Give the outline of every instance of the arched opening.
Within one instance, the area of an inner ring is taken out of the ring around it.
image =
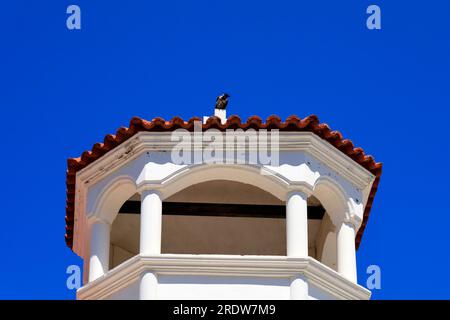
[[[98,219],[104,223],[110,225],[109,244],[100,244],[105,246],[109,245],[109,250],[104,251],[110,255],[106,257],[108,264],[108,269],[111,269],[131,257],[125,254],[129,243],[134,241],[134,234],[129,231],[135,231],[135,227],[123,222],[120,212],[122,206],[136,194],[136,185],[133,179],[127,176],[121,176],[116,178],[105,187],[99,195],[93,208],[93,212],[95,212]],[[139,219],[137,219],[137,236],[139,239]],[[95,244],[91,243],[91,248]]]
[[[111,227],[109,264],[111,269],[119,265],[125,261],[131,258],[139,253],[140,239],[140,215],[135,213],[140,211],[140,195],[136,193],[128,199],[121,207]],[[133,207],[137,204],[138,208],[130,208],[130,203]]]
[[[174,184],[178,188],[163,200],[162,213],[162,226],[161,253],[182,254],[269,255],[286,255],[286,203],[272,193],[260,188],[252,181],[245,183],[240,179],[225,179],[221,175],[221,179],[209,179],[188,185],[184,179],[175,179]],[[342,204],[343,197],[329,180],[319,180],[314,187],[313,194],[308,199],[308,255],[336,270],[336,236],[333,221],[346,210]],[[134,186],[127,189],[126,194],[131,194],[127,200],[123,201],[123,192],[120,199],[115,196],[114,201],[117,205],[119,200],[123,203],[112,224],[110,242],[110,270],[139,253],[141,199]]]
[[[163,203],[162,248],[162,253],[195,254],[261,255],[286,255],[286,240],[285,209],[284,204],[281,200],[269,193],[253,185],[233,181],[221,180],[214,180],[193,185],[182,190],[168,198]]]
[[[213,180],[195,184],[178,191],[163,201],[161,253],[184,254],[217,254],[240,255],[286,255],[286,203],[270,193],[250,184],[227,180]],[[140,211],[140,196],[135,193],[122,207],[113,225],[111,237],[111,266],[113,267],[139,253]],[[325,211],[318,200],[311,196],[308,200],[308,225],[309,255],[316,258],[316,240]]]
[[[315,240],[316,255],[316,259],[334,270],[337,270],[337,254],[336,237],[335,228],[328,213],[325,214],[318,227],[318,231]]]
[[[335,226],[338,221],[342,221],[348,209],[345,200],[346,199],[344,191],[340,189],[339,185],[329,178],[325,177],[321,177],[315,184],[313,194],[320,202],[326,211],[325,215],[321,222],[315,242],[317,260],[337,271],[337,249],[336,228]]]
[[[192,254],[282,255],[286,255],[285,203],[279,198],[285,195],[284,186],[277,179],[260,174],[259,168],[236,166],[194,166],[175,173],[162,183],[165,196],[162,207],[162,220],[161,253]],[[111,230],[109,264],[111,269],[138,254],[140,247],[140,222],[141,198],[138,193],[133,193],[123,204],[113,222]],[[261,185],[264,190],[254,186]]]

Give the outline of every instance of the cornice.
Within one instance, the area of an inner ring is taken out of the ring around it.
[[[370,187],[376,177],[366,169],[355,162],[326,141],[309,132],[279,132],[279,151],[293,151],[309,153],[310,154],[353,184],[362,190]],[[109,173],[125,165],[146,152],[170,152],[179,142],[171,141],[171,132],[139,132],[132,139],[110,151],[99,159],[80,170],[77,174],[79,181],[84,183],[93,184]]]
[[[193,275],[226,277],[226,276],[291,278],[303,273],[309,283],[325,291],[338,299],[370,299],[370,291],[348,280],[335,271],[329,268],[311,257],[303,258],[295,258],[271,256],[240,256],[218,255],[185,255],[164,254],[156,256],[142,256],[138,255],[128,260],[99,278],[81,288],[77,292],[77,299],[105,299],[121,289],[130,285],[139,280],[142,273],[148,270],[159,275],[166,275],[189,276]]]

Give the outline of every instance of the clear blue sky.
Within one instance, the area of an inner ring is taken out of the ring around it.
[[[376,264],[382,268],[382,289],[374,291],[373,298],[450,298],[449,251],[450,198],[448,190],[450,147],[447,139],[450,116],[450,4],[449,0],[421,1],[211,1],[86,1],[16,1],[2,1],[0,8],[0,108],[2,126],[0,251],[0,298],[74,299],[75,293],[66,289],[66,266],[83,262],[64,244],[65,186],[66,159],[81,153],[136,115],[144,118],[205,115],[210,113],[216,96],[225,90],[232,95],[229,112],[245,118],[254,114],[263,117],[276,114],[284,118],[294,113],[302,117],[314,114],[384,163],[384,172],[358,256],[359,282],[365,284],[367,265]],[[66,9],[69,4],[80,5],[82,13],[82,31],[69,31],[66,27]],[[382,30],[369,31],[366,27],[366,7],[378,3],[382,12]]]

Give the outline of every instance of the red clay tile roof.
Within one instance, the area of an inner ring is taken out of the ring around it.
[[[365,228],[368,221],[369,215],[382,171],[382,163],[376,163],[373,157],[365,154],[363,149],[355,147],[351,140],[343,138],[339,131],[332,131],[326,123],[319,123],[317,116],[313,115],[301,119],[294,115],[287,118],[284,122],[276,115],[269,116],[265,123],[257,116],[249,117],[244,124],[238,116],[234,115],[228,118],[226,124],[221,124],[219,117],[210,117],[202,127],[203,131],[213,127],[220,130],[233,129],[278,129],[282,131],[301,131],[312,132],[327,141],[376,176],[365,209],[363,222],[356,236],[356,248],[358,248]],[[103,143],[94,144],[91,151],[86,151],[78,158],[69,158],[66,182],[67,188],[66,211],[66,229],[65,240],[68,247],[72,248],[73,242],[75,191],[75,181],[76,173],[137,133],[143,131],[157,132],[172,131],[178,128],[183,128],[193,132],[194,121],[202,121],[197,117],[193,117],[187,122],[179,117],[175,117],[168,121],[161,118],[156,118],[150,121],[135,117],[130,120],[129,128],[123,127],[119,128],[115,135],[106,135]]]

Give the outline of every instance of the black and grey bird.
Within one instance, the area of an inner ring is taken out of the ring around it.
[[[226,93],[223,94],[217,97],[215,107],[215,109],[226,109],[228,102],[228,98],[231,96]]]

